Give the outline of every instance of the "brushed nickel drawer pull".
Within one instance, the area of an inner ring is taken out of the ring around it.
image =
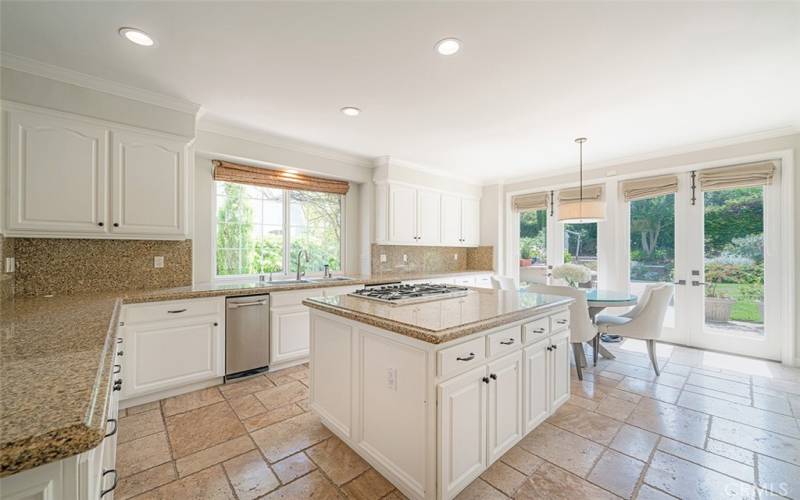
[[[565,319],[560,319],[562,320],[557,320],[556,323],[559,324],[566,324],[567,322],[567,320]]]
[[[470,361],[474,359],[475,359],[475,353],[472,353],[472,352],[466,357],[457,357],[456,359],[459,361]]]
[[[500,341],[500,344],[505,345],[511,345],[514,343],[514,339],[512,338],[510,338],[505,341]]]
[[[533,329],[533,333],[545,333],[545,328],[539,328],[534,330]]]
[[[171,310],[166,311],[171,314],[176,314],[185,312],[187,309],[183,308],[185,309]]]

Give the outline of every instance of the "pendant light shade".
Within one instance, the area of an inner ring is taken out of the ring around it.
[[[573,201],[564,202],[559,205],[558,221],[564,223],[590,223],[599,222],[605,219],[605,201],[601,199],[584,199],[583,193],[582,154],[582,146],[588,139],[583,138],[576,138],[575,142],[579,144],[580,152],[579,189],[579,196],[577,200]]]

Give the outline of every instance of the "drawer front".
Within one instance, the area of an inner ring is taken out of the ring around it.
[[[276,292],[270,294],[270,303],[271,307],[294,306],[298,306],[302,305],[302,301],[307,298],[314,297],[320,297],[324,295],[323,288],[311,288],[296,291]]]
[[[492,288],[491,277],[492,276],[486,275],[480,275],[482,276],[477,276],[475,279],[475,285],[476,287],[485,288]]]
[[[210,299],[201,299],[177,301],[161,302],[149,304],[137,304],[125,306],[124,321],[128,324],[133,324],[154,321],[162,321],[166,319],[181,319],[189,317],[217,314],[221,301],[224,301],[224,297]]]
[[[528,323],[523,326],[523,340],[526,345],[545,338],[550,334],[550,318],[546,317]]]
[[[502,331],[496,332],[487,336],[487,342],[488,356],[493,357],[517,349],[521,344],[521,329],[518,327],[514,327]]]
[[[473,276],[461,276],[463,277],[458,277],[454,278],[454,282],[456,285],[467,286],[474,286],[475,284],[475,277]]]
[[[442,350],[437,353],[438,372],[440,377],[445,377],[459,372],[466,368],[471,368],[480,364],[486,359],[486,343],[485,338],[481,337],[459,345]]]
[[[570,320],[570,314],[569,309],[552,315],[550,318],[550,329],[552,333],[569,328]]]

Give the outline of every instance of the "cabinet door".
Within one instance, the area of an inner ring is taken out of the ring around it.
[[[416,189],[408,187],[391,185],[389,189],[389,240],[394,243],[416,243],[417,230],[416,225],[417,220],[416,203]]]
[[[417,242],[429,245],[438,245],[441,241],[441,194],[430,191],[420,190],[417,193],[417,238]]]
[[[570,370],[569,355],[570,347],[569,338],[570,332],[567,330],[551,337],[550,342],[554,349],[550,353],[551,366],[550,373],[551,402],[550,411],[553,412],[560,406],[570,398]]]
[[[185,235],[186,204],[185,200],[186,172],[185,163],[186,157],[184,144],[136,134],[117,132],[113,133],[112,182],[113,189],[112,232],[116,234],[127,234],[181,237]]]
[[[274,308],[271,312],[271,341],[270,364],[274,364],[297,359],[309,356],[310,336],[310,317],[308,309],[303,305]]]
[[[164,321],[138,324],[126,326],[124,332],[125,339],[123,353],[123,398],[132,397],[208,380],[224,375],[223,342],[223,331],[216,316],[203,316],[181,320]]]
[[[529,432],[546,419],[549,414],[550,391],[548,389],[550,363],[549,358],[550,353],[547,349],[550,343],[547,338],[528,347],[524,351],[524,382],[523,386],[525,433]]]
[[[488,375],[486,367],[482,366],[438,385],[438,408],[440,429],[438,446],[439,462],[441,466],[439,498],[446,499],[452,498],[462,489],[481,474],[487,465],[486,441],[487,425],[487,394],[488,384],[482,380]]]
[[[492,463],[498,459],[522,437],[523,406],[522,389],[523,384],[522,373],[522,351],[517,351],[490,364],[488,368],[490,376],[488,411],[488,463]]]
[[[75,233],[105,233],[107,229],[107,163],[108,133],[106,129],[74,121],[19,111],[8,111],[9,136],[8,203],[8,229],[66,234]]]
[[[458,246],[462,244],[461,229],[461,198],[451,195],[441,195],[441,207],[442,243],[447,245]]]
[[[478,200],[467,198],[461,199],[461,236],[463,245],[477,246],[479,243],[479,204]]]

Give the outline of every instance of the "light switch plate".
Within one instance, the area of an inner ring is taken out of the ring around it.
[[[157,256],[155,257],[154,258],[154,268],[163,268],[164,266],[164,257],[162,256]]]
[[[403,262],[406,263],[408,262],[408,259],[406,254],[403,254]]]
[[[15,258],[13,257],[6,257],[5,259],[4,268],[4,272],[7,273],[11,273],[15,272]]]
[[[387,256],[384,254],[380,254],[380,262],[382,263],[386,263],[387,261]]]

